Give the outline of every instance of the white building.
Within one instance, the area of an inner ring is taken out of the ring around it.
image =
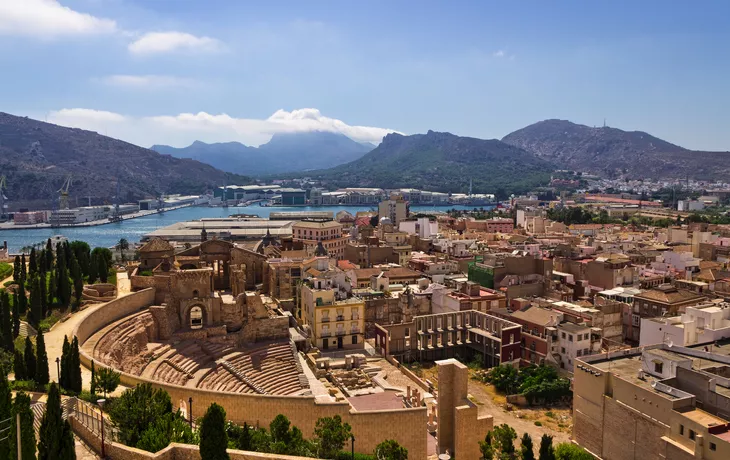
[[[677,203],[677,207],[678,211],[686,212],[703,210],[706,204],[702,201],[694,200],[679,200]]]
[[[641,319],[640,346],[662,343],[672,344],[678,346],[687,346],[705,343],[711,343],[717,340],[730,337],[730,303],[726,302],[719,303],[709,303],[690,307],[686,307],[686,312],[680,316],[663,318],[659,317],[653,318],[645,318]]]
[[[665,251],[657,259],[657,261],[651,263],[651,268],[658,273],[676,272],[684,274],[689,273],[699,272],[701,259],[694,257],[691,252],[681,252]]]
[[[558,350],[561,360],[561,367],[572,372],[576,357],[588,356],[594,353],[600,352],[601,340],[591,335],[600,335],[600,330],[583,325],[568,322],[564,322],[557,325],[558,337]]]
[[[423,239],[430,238],[438,234],[438,221],[432,221],[427,217],[421,217],[416,220],[402,221],[400,222],[398,227],[399,231],[417,235]]]

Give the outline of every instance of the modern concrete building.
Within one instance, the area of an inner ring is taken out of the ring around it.
[[[398,227],[401,221],[405,220],[407,216],[407,206],[406,201],[399,197],[393,197],[390,199],[381,201],[378,206],[378,215],[381,219],[387,217],[394,226]]]
[[[669,317],[641,318],[640,346],[662,343],[672,344],[680,346],[687,346],[710,343],[730,337],[730,302],[710,302],[687,307],[682,315]]]

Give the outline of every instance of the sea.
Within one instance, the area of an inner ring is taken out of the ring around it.
[[[219,218],[237,214],[249,214],[267,218],[271,212],[314,211],[332,211],[335,215],[343,209],[354,215],[359,211],[377,210],[371,206],[288,207],[265,207],[255,205],[251,206],[211,207],[189,207],[103,225],[88,227],[76,227],[0,230],[0,242],[7,241],[9,253],[19,253],[23,247],[44,243],[50,237],[60,235],[69,239],[86,241],[91,247],[114,247],[122,237],[132,243],[138,242],[145,234],[178,222],[208,218]],[[421,211],[438,211],[445,212],[452,209],[463,210],[475,209],[470,206],[412,206],[410,210],[412,214]],[[480,206],[489,210],[492,206]]]

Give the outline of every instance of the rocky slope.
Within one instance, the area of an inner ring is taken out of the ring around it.
[[[563,120],[545,120],[526,127],[509,134],[501,140],[506,143],[524,149],[556,164],[558,168],[590,172],[611,176],[624,172],[631,177],[642,178],[680,178],[715,179],[728,176],[730,172],[730,152],[692,151],[639,131],[626,131],[609,127],[593,128]]]
[[[124,201],[131,201],[164,193],[201,193],[226,181],[226,173],[197,161],[176,158],[89,131],[65,127],[0,112],[0,174],[7,176],[7,188],[5,192],[10,210],[25,208],[50,208],[57,197],[57,192],[70,172],[73,178],[70,190],[70,204],[88,205],[88,197],[92,197],[92,204],[112,203],[115,198],[117,177],[121,178],[121,196]],[[249,183],[248,179],[241,176],[229,175],[228,183]]]

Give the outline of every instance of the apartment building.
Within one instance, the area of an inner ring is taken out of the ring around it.
[[[393,196],[391,199],[381,201],[378,206],[378,214],[379,218],[388,218],[394,226],[398,227],[401,221],[405,220],[407,216],[407,203],[400,197]]]
[[[364,326],[365,312],[363,299],[356,297],[347,297],[344,287],[333,283],[332,279],[322,278],[305,279],[301,288],[301,310],[304,323],[309,326],[311,332],[310,339],[312,345],[323,351],[334,349],[360,349],[364,347]]]
[[[712,343],[721,339],[730,338],[730,302],[708,302],[686,307],[685,312],[679,316],[647,318],[641,318],[640,346],[662,343],[672,344],[680,346],[688,346],[698,344]]]
[[[304,244],[305,248],[312,252],[321,244],[329,256],[336,259],[343,259],[344,255],[347,238],[343,236],[342,231],[343,225],[331,219],[308,219],[296,222],[292,226],[292,234],[294,242],[300,242]]]
[[[730,363],[730,343],[726,340],[714,345],[711,351],[705,351],[704,347],[684,347],[661,344],[577,358],[573,382],[574,410],[573,439],[597,457],[608,460],[685,460],[698,459],[717,460],[730,458],[730,381],[727,377]]]

